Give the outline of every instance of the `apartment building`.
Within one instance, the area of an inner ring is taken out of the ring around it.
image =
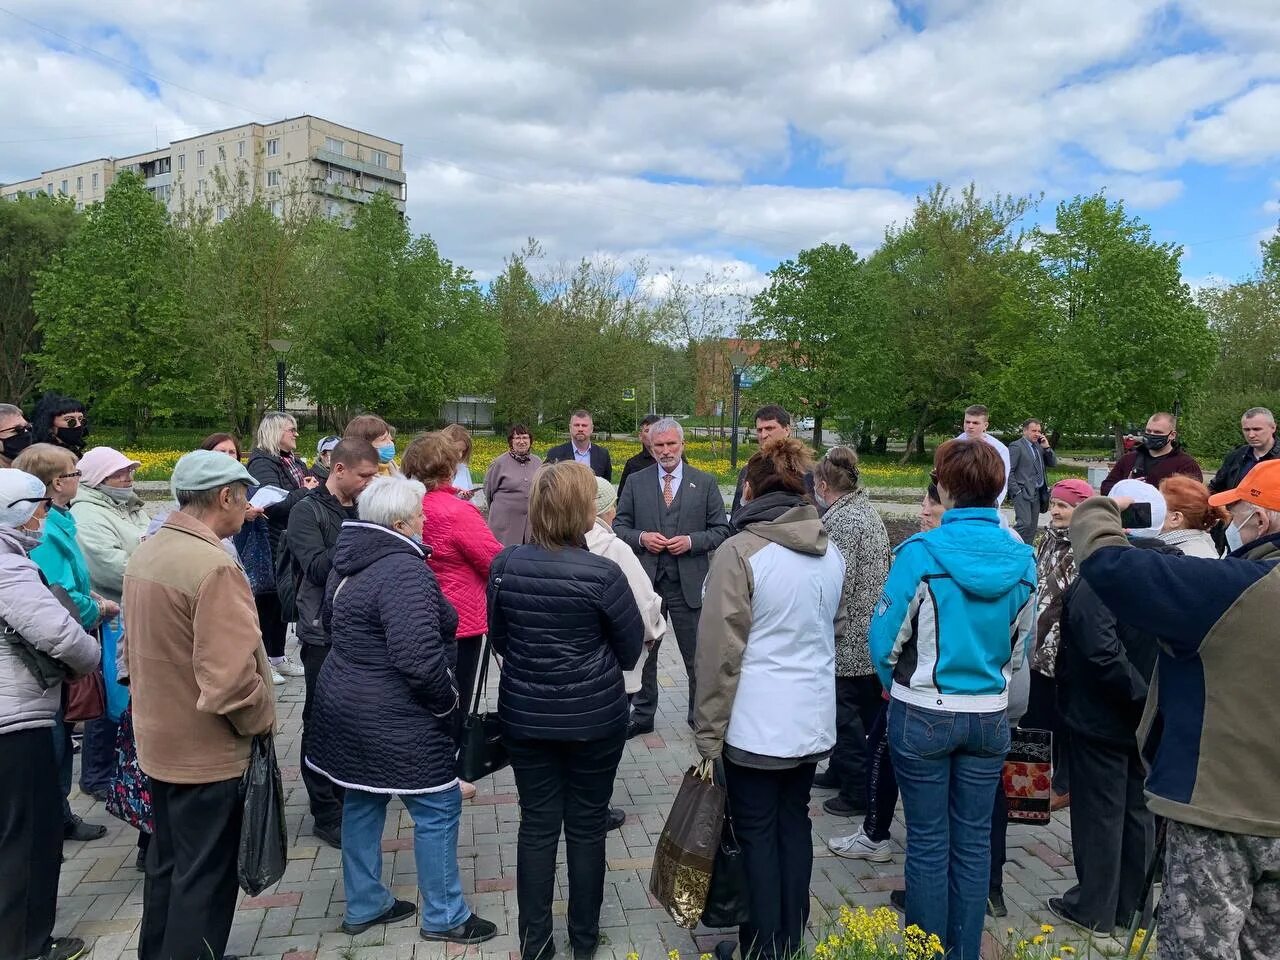
[[[47,171],[37,178],[0,186],[0,199],[41,192],[72,197],[80,207],[100,201],[117,174],[129,169],[144,177],[148,190],[174,212],[190,209],[205,209],[221,220],[240,189],[261,194],[279,216],[292,204],[305,203],[334,218],[348,218],[358,204],[367,203],[380,191],[388,194],[403,213],[406,194],[402,144],[307,114],[269,124],[247,124],[170,142],[167,147],[121,158],[103,158]]]

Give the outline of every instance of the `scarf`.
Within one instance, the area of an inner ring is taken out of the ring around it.
[[[1068,530],[1049,527],[1045,532],[1036,559],[1039,594],[1037,610],[1037,642],[1031,657],[1031,667],[1046,677],[1054,678],[1061,633],[1061,620],[1063,612],[1063,595],[1077,575]]]
[[[509,454],[515,462],[522,464],[526,464],[530,462],[533,453],[518,454],[513,451],[509,451]]]
[[[300,488],[307,474],[305,468],[298,462],[293,454],[280,453],[280,460],[293,481],[295,487]]]

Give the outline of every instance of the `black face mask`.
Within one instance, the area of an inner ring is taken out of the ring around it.
[[[1143,433],[1143,443],[1147,450],[1154,452],[1164,449],[1170,442],[1172,438],[1168,435],[1159,435],[1148,433]]]
[[[4,456],[11,460],[15,458],[33,442],[32,428],[28,427],[13,436],[4,438],[2,442]]]
[[[59,442],[64,446],[73,450],[77,450],[83,447],[83,440],[88,431],[87,425],[74,427],[55,427],[54,432]]]

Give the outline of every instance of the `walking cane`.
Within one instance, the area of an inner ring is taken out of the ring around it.
[[[1145,928],[1147,932],[1140,947],[1139,954],[1132,960],[1143,960],[1155,933],[1156,921],[1154,915],[1154,904],[1150,901],[1157,873],[1162,863],[1166,847],[1167,831],[1167,820],[1162,818],[1157,828],[1153,854],[1146,874],[1139,908],[1134,912],[1129,928],[1124,957],[1131,957],[1138,929]]]

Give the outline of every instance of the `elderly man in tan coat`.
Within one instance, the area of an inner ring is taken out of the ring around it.
[[[251,589],[241,567],[221,542],[241,529],[246,509],[246,488],[255,481],[234,458],[203,449],[184,455],[176,464],[170,484],[179,505],[155,535],[139,546],[127,565],[124,584],[128,663],[139,764],[152,779],[155,833],[147,853],[139,960],[191,960],[223,957],[237,900],[237,855],[243,808],[238,786],[249,759],[252,737],[273,730],[275,715],[272,686]]]

